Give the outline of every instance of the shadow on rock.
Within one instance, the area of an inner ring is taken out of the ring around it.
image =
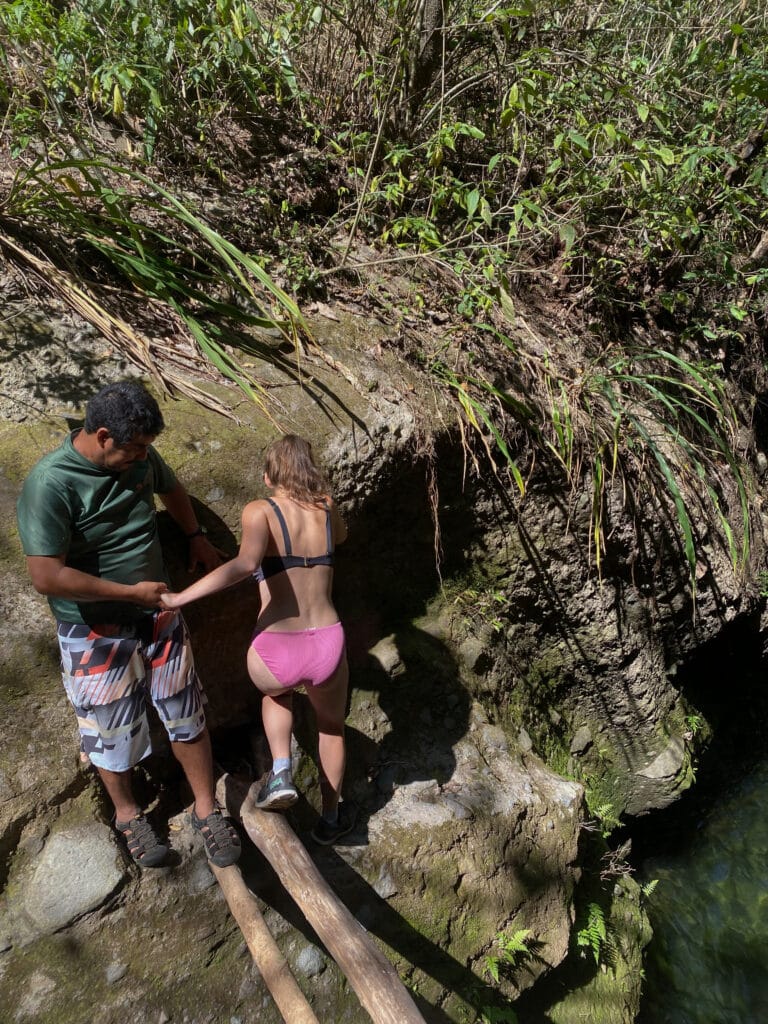
[[[411,626],[403,626],[394,634],[381,640],[353,673],[354,692],[351,711],[350,762],[371,780],[373,789],[370,795],[372,807],[377,810],[386,803],[397,786],[428,780],[443,784],[451,778],[455,768],[454,744],[466,734],[469,720],[470,698],[460,679],[456,663],[445,644],[425,631]]]
[[[186,606],[183,613],[191,635],[196,667],[208,700],[206,711],[209,728],[213,731],[260,719],[260,697],[247,675],[246,654],[259,609],[258,587],[254,580],[247,580],[231,588]],[[165,512],[157,516],[166,564],[173,587],[181,591],[201,576],[200,569],[189,573],[187,542]],[[231,558],[238,552],[239,543],[227,524],[208,507],[192,497],[192,503],[199,521],[207,529],[210,542]]]

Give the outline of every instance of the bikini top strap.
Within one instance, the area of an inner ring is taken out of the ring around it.
[[[270,504],[274,511],[281,527],[284,541],[286,555],[292,555],[292,549],[290,537],[285,519],[277,503],[270,497],[265,500]]]

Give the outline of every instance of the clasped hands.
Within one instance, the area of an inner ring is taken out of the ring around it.
[[[178,601],[179,594],[171,591],[165,582],[157,581],[146,581],[134,585],[134,603],[147,608],[166,610],[171,610],[181,606]]]
[[[166,583],[159,581],[145,581],[135,585],[135,603],[147,608],[164,609],[171,610],[181,606],[177,603],[178,594],[170,590]],[[223,562],[227,557],[226,553],[211,544],[205,536],[199,536],[190,542],[190,553],[188,567],[188,572],[192,573],[200,565],[205,572],[209,572]]]

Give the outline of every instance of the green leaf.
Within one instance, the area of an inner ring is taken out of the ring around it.
[[[499,959],[488,955],[485,962],[486,973],[498,984],[499,982]]]
[[[588,154],[591,154],[591,148],[589,143],[585,137],[579,133],[574,131],[568,131],[568,139],[581,149]]]
[[[559,237],[565,249],[566,254],[568,254],[574,246],[576,238],[576,226],[570,222],[559,226],[558,231]]]
[[[499,287],[499,298],[502,311],[507,320],[512,323],[516,323],[516,314],[514,302],[512,298],[504,287]]]
[[[468,217],[472,219],[480,201],[480,194],[478,189],[474,189],[465,195],[465,204]]]

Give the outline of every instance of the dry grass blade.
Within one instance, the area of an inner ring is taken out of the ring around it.
[[[152,353],[149,341],[132,328],[128,323],[108,311],[83,289],[70,275],[27,250],[5,234],[0,234],[0,247],[10,254],[14,262],[33,271],[49,289],[85,320],[90,323],[132,363],[152,378],[165,394],[183,393],[205,407],[231,418],[235,418],[231,410],[201,389],[187,381],[176,371],[169,367],[159,367]]]
[[[65,301],[71,308],[94,326],[136,365],[152,375],[165,392],[169,390],[157,368],[153,364],[148,342],[124,321],[114,316],[97,303],[72,277],[49,262],[41,259],[4,234],[0,234],[0,246],[10,251],[16,262],[31,269],[51,290]]]

